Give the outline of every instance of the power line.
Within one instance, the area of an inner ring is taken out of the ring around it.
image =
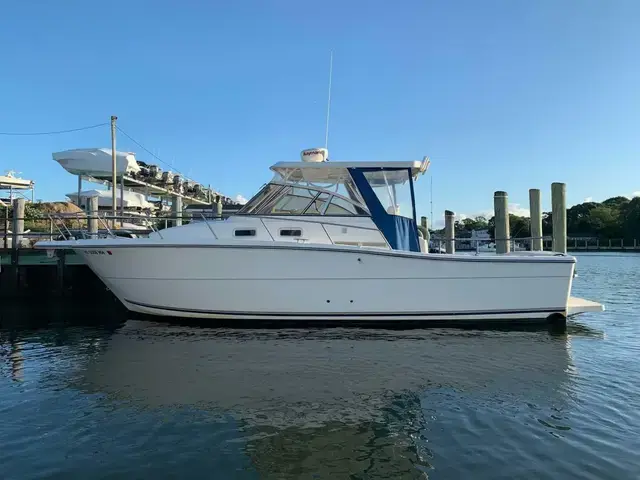
[[[108,123],[104,122],[99,124],[83,127],[65,130],[45,132],[0,132],[0,135],[7,136],[35,136],[52,135],[68,133],[86,130],[92,129],[108,125]]]
[[[116,126],[117,130],[119,131],[135,144],[141,148],[147,153],[160,162],[166,165],[172,169],[172,170],[181,175],[186,179],[189,180],[188,178],[184,176],[181,172],[175,169],[172,165],[158,157],[158,156],[151,151],[124,131],[118,126]]]

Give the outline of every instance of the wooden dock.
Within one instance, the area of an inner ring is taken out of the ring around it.
[[[14,301],[24,304],[32,304],[57,308],[62,300],[67,300],[80,307],[85,306],[93,310],[105,305],[121,308],[121,304],[116,298],[73,251],[57,251],[55,256],[49,256],[46,251],[31,249],[0,249],[0,301],[4,305]]]

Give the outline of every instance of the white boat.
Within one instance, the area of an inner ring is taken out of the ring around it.
[[[0,189],[28,190],[34,188],[34,182],[30,180],[23,179],[15,176],[15,172],[10,170],[6,172],[6,175],[0,175]]]
[[[83,149],[74,149],[60,152],[56,152],[52,154],[53,159],[61,165],[64,169],[73,174],[101,179],[112,179],[112,150],[107,148],[85,148]],[[125,174],[137,174],[141,169],[135,158],[134,153],[116,151],[116,175],[119,177]]]
[[[570,297],[576,258],[563,254],[534,255],[529,252],[490,256],[436,255],[426,253],[417,231],[413,184],[428,167],[429,160],[405,162],[327,162],[324,149],[313,155],[303,153],[304,162],[280,162],[270,167],[276,175],[236,214],[223,221],[198,222],[150,234],[148,238],[78,240],[37,243],[38,249],[73,248],[129,310],[152,315],[234,320],[302,320],[311,322],[416,321],[540,321],[604,308],[600,304]]]
[[[65,194],[71,201],[82,208],[87,208],[86,202],[88,198],[98,197],[98,207],[111,210],[112,206],[112,190],[107,190],[90,189],[80,192],[80,202],[78,202],[78,192]],[[116,188],[116,204],[118,208],[123,204],[125,209],[130,210],[151,210],[155,208],[154,204],[146,200],[145,195],[137,192],[125,191],[121,193],[120,189]]]
[[[482,253],[496,253],[496,244],[493,242],[489,242],[491,243],[479,245],[477,248],[477,252]],[[511,251],[527,251],[527,249],[516,243],[512,243],[510,247]]]

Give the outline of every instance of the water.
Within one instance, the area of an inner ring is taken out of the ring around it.
[[[425,478],[640,479],[640,255],[580,255],[574,294],[606,303],[606,313],[585,315],[570,325],[566,334],[532,331],[409,330],[401,331],[343,329],[311,330],[244,330],[212,329],[138,321],[48,323],[42,318],[3,319],[0,342],[0,470],[2,478],[149,478],[326,479]]]

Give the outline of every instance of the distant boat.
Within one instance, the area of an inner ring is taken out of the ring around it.
[[[495,253],[496,251],[496,244],[493,242],[488,243],[490,244],[485,244],[478,246],[477,251],[481,253]],[[511,246],[511,251],[526,251],[527,249],[516,243]]]
[[[100,190],[94,189],[80,192],[80,202],[78,202],[78,192],[65,194],[72,202],[84,209],[88,198],[98,197],[98,208],[112,209],[112,190]],[[151,210],[155,209],[155,204],[146,200],[145,195],[136,192],[124,191],[122,195],[123,203],[123,207],[126,209],[143,210],[147,209]],[[117,207],[121,207],[121,194],[120,189],[116,189],[116,203]]]
[[[0,189],[32,189],[36,183],[31,180],[27,180],[15,176],[15,172],[10,170],[6,172],[6,175],[0,175]]]
[[[71,174],[91,177],[99,179],[112,179],[112,150],[105,148],[86,148],[84,149],[76,149],[53,153],[52,157],[57,162],[66,170]],[[133,174],[138,173],[141,169],[133,153],[116,151],[116,175]]]

